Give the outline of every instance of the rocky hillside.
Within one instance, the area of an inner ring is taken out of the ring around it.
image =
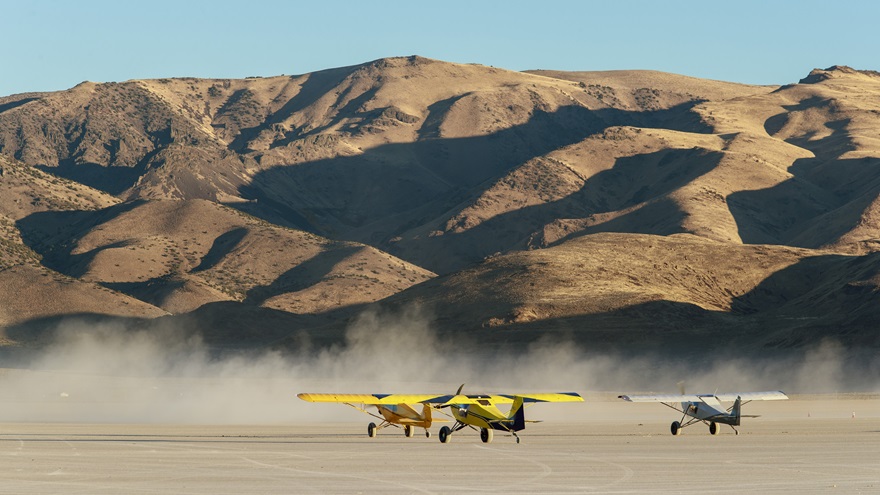
[[[600,233],[571,239],[552,247],[500,255],[468,269],[424,283],[381,302],[386,311],[418,306],[433,315],[444,334],[461,343],[466,350],[486,345],[519,347],[537,340],[572,341],[592,351],[684,354],[694,349],[700,352],[711,350],[713,357],[765,349],[801,349],[826,339],[869,348],[877,347],[880,322],[880,254],[856,256],[782,246],[732,244],[685,234],[662,236],[642,234]]]
[[[741,85],[649,71],[575,72],[542,71],[518,72],[406,56],[302,75],[231,80],[171,79],[82,84],[63,92],[22,94],[0,98],[0,208],[7,267],[30,265],[143,302],[160,313],[193,316],[218,307],[230,322],[236,312],[322,318],[322,323],[293,323],[296,331],[331,332],[344,327],[351,315],[375,304],[436,304],[440,331],[455,331],[497,342],[519,331],[525,341],[545,332],[588,325],[612,345],[645,331],[645,322],[715,338],[734,339],[728,328],[749,328],[742,338],[756,346],[800,346],[832,334],[850,343],[880,345],[876,330],[880,222],[880,75],[839,66],[814,71],[799,83],[778,87]],[[26,327],[35,315],[12,311],[6,323]],[[0,299],[13,301],[19,296],[4,289]]]

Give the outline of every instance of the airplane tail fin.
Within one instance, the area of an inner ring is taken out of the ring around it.
[[[734,418],[733,426],[740,426],[741,416],[741,406],[742,400],[740,396],[738,396],[731,409],[731,413]]]
[[[513,431],[519,431],[525,428],[523,397],[519,396],[515,396],[514,401],[507,419],[514,419],[510,429]]]
[[[422,414],[427,428],[432,425],[432,411],[433,407],[428,403],[423,403],[423,409]]]

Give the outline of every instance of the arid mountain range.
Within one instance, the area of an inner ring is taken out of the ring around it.
[[[419,308],[442,338],[480,346],[523,346],[542,339],[568,339],[591,349],[801,349],[828,340],[859,348],[880,348],[880,74],[838,66],[812,72],[798,83],[781,86],[751,86],[648,71],[574,72],[542,71],[516,72],[491,67],[448,63],[414,56],[388,59],[303,75],[230,80],[181,78],[81,84],[66,91],[0,97],[0,320],[5,346],[36,346],[67,318],[118,321],[137,327],[178,324],[219,346],[297,348],[306,342],[339,343],[347,324],[359,314]]]

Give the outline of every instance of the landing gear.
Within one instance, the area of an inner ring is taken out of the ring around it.
[[[481,441],[484,443],[491,443],[494,437],[494,428],[478,427],[457,421],[452,427],[444,426],[439,429],[439,438],[441,443],[448,443],[451,439],[453,433],[466,428],[470,428],[479,432]],[[511,434],[516,438],[516,442],[520,444],[520,440],[515,431],[498,429],[501,431],[506,431]]]
[[[702,422],[708,426],[709,433],[714,436],[720,434],[721,426],[722,423],[696,418],[692,418],[685,422],[683,417],[682,421],[674,421],[671,423],[670,430],[672,435],[677,436],[681,434],[682,429],[693,424]],[[731,428],[738,434],[738,431],[731,424]]]
[[[492,441],[493,437],[493,430],[485,428],[481,428],[480,431],[480,437],[482,442],[485,443],[489,443]]]
[[[367,428],[368,435],[371,439],[372,438],[376,437],[377,432],[377,428],[376,424],[372,422],[368,424],[368,430]]]
[[[410,425],[404,425],[404,433],[407,438],[409,438],[413,437],[414,433],[414,428]]]
[[[426,429],[425,432],[425,434],[426,438],[430,438],[431,437],[431,433],[430,431]]]
[[[446,426],[442,426],[439,432],[439,439],[441,443],[448,443],[450,439],[451,434],[451,430]]]

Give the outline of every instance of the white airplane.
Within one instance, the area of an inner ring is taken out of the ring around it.
[[[710,434],[714,435],[718,434],[718,424],[728,424],[738,434],[735,426],[739,426],[742,417],[758,417],[741,415],[741,407],[749,402],[757,400],[785,400],[789,398],[781,391],[767,391],[762,392],[717,394],[675,395],[622,395],[617,398],[632,402],[659,402],[683,414],[681,420],[672,422],[671,427],[671,435],[679,435],[683,428],[698,422],[702,422],[708,425]],[[725,409],[721,403],[735,401],[730,408]]]

